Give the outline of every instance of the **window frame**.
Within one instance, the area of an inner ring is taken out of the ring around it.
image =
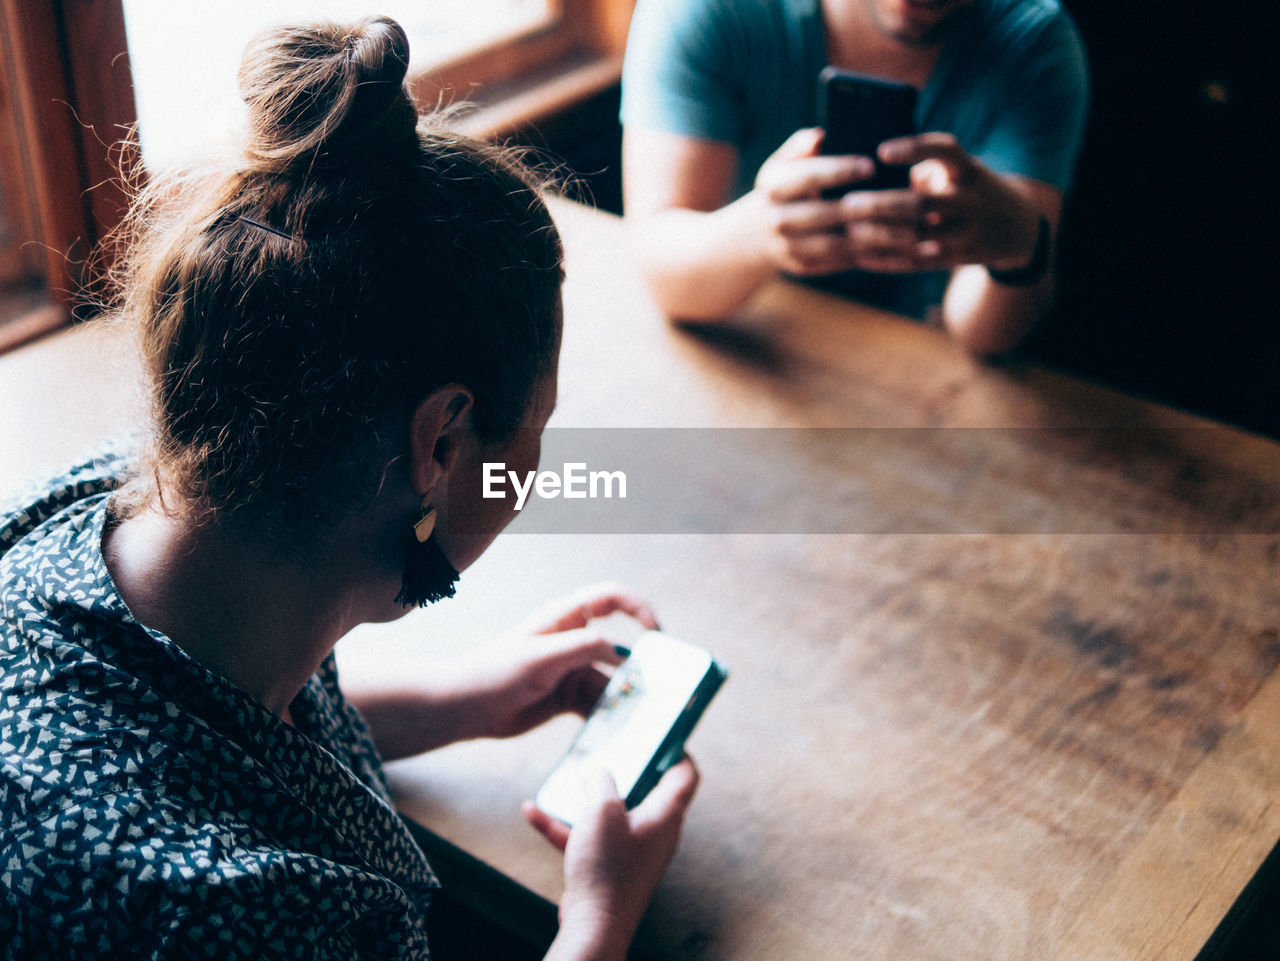
[[[78,0],[74,3],[30,3],[25,0],[0,0],[0,20],[7,38],[0,50],[11,85],[16,135],[5,156],[22,156],[21,172],[7,194],[41,252],[33,270],[59,309],[57,325],[94,297],[85,268],[90,254],[118,225],[126,210],[127,192],[121,178],[120,142],[129,140],[136,120],[122,0]],[[542,120],[618,83],[634,0],[552,0],[552,14],[544,23],[418,71],[409,78],[410,88],[421,109],[471,104],[456,123],[463,133],[486,139],[516,138]],[[0,351],[17,343],[0,323]],[[52,326],[46,319],[39,331],[21,333],[24,340]]]
[[[509,137],[562,107],[585,98],[620,79],[623,53],[635,0],[552,0],[552,14],[546,22],[437,64],[410,76],[410,88],[420,108],[467,105],[472,109],[459,121],[464,132],[487,139]]]
[[[42,288],[51,306],[0,323],[0,351],[69,322],[74,312],[92,309],[101,270],[109,267],[99,245],[120,222],[127,208],[120,144],[129,142],[136,117],[126,50],[122,0],[79,0],[75,3],[26,3],[21,0],[0,0],[1,52],[8,96],[4,152],[7,161],[18,161],[6,171],[7,202],[13,225],[27,234],[22,255],[26,284]]]

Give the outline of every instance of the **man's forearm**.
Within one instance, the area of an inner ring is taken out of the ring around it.
[[[1008,226],[999,232],[1004,236],[1014,236],[1015,229],[1025,238],[1001,262],[964,265],[955,269],[942,304],[943,325],[971,353],[985,357],[1007,352],[1021,342],[1052,305],[1055,285],[1054,256],[1056,227],[1061,207],[1061,195],[1051,186],[1023,178],[1006,176],[996,179],[1010,188],[1006,194],[1011,202],[1000,207],[1011,212],[1003,221]]]
[[[760,237],[759,212],[753,208],[754,197],[750,194],[712,213],[670,207],[647,215],[631,224],[631,240],[652,293],[660,308],[673,319],[710,321],[723,318],[745,303],[764,283],[778,275]]]
[[[968,351],[979,356],[992,356],[1007,352],[1021,342],[1035,325],[1048,311],[1053,299],[1054,273],[1051,265],[1038,282],[1030,286],[1007,286],[994,280],[983,265],[966,265],[955,270],[942,304],[942,316],[944,325],[951,335]]]

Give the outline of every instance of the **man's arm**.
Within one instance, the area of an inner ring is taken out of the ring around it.
[[[911,191],[852,192],[841,201],[848,220],[846,232],[858,268],[887,272],[952,270],[952,276],[942,306],[943,324],[967,350],[980,355],[1000,354],[1014,347],[1049,308],[1053,292],[1052,242],[1061,213],[1062,195],[1054,186],[1028,178],[997,173],[968,154],[949,133],[932,133],[886,142],[878,151],[885,162],[911,164]]]
[[[1021,195],[1037,217],[1037,235],[1027,256],[1018,265],[1008,268],[1015,270],[1027,264],[1038,254],[1049,258],[1040,278],[1032,283],[1013,285],[996,281],[985,265],[964,265],[954,271],[943,301],[942,310],[943,323],[950,333],[971,352],[980,355],[991,355],[1003,353],[1015,347],[1046,314],[1052,305],[1055,283],[1053,251],[1062,205],[1062,196],[1056,188],[1042,182],[1022,178],[1006,177],[1010,187]],[[1035,244],[1039,241],[1038,216],[1043,216],[1048,227],[1046,252],[1036,251]]]
[[[623,157],[625,210],[633,246],[658,305],[673,319],[712,320],[727,316],[780,271],[803,275],[830,273],[853,266],[838,228],[843,220],[838,202],[819,198],[822,189],[850,183],[871,173],[868,158],[816,156],[821,132],[809,129],[798,131],[762,167],[753,190],[729,203],[739,161],[738,150],[730,144],[648,129],[624,130]]]
[[[913,165],[911,190],[853,191],[834,201],[820,198],[824,188],[852,184],[873,172],[869,158],[818,156],[821,130],[799,130],[762,167],[752,191],[727,204],[739,157],[732,145],[650,130],[627,130],[624,134],[624,183],[627,218],[640,263],[659,306],[672,318],[709,321],[729,314],[780,271],[799,276],[820,276],[854,268],[882,272],[953,270],[942,309],[945,328],[967,349],[982,356],[1005,352],[1017,344],[1051,305],[1053,290],[1052,258],[1034,283],[1015,286],[992,277],[1019,271],[1036,258],[1041,216],[1048,223],[1050,244],[1061,214],[1061,193],[1050,185],[1027,178],[998,174],[968,155],[949,134],[928,134],[886,143],[881,159]]]

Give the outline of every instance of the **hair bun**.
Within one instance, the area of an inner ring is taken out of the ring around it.
[[[388,17],[370,17],[350,25],[322,24],[277,28],[259,35],[247,46],[239,72],[240,93],[250,110],[247,154],[258,163],[286,165],[296,160],[378,153],[413,139],[418,115],[404,82],[409,63],[409,41],[401,25]]]

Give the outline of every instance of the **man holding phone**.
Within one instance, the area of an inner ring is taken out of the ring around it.
[[[1083,132],[1089,94],[1084,54],[1073,23],[1054,0],[639,0],[632,25],[623,80],[623,165],[626,212],[642,267],[660,306],[674,318],[709,322],[731,312],[779,273],[801,276],[881,306],[921,318],[940,312],[944,326],[974,354],[996,354],[1014,347],[1050,305],[1053,287],[1052,242]],[[824,155],[817,119],[818,75],[828,65],[912,86],[919,91],[914,134],[888,140],[877,148],[880,161],[910,167],[906,189],[860,190],[858,184],[875,174],[875,161],[866,155]]]

